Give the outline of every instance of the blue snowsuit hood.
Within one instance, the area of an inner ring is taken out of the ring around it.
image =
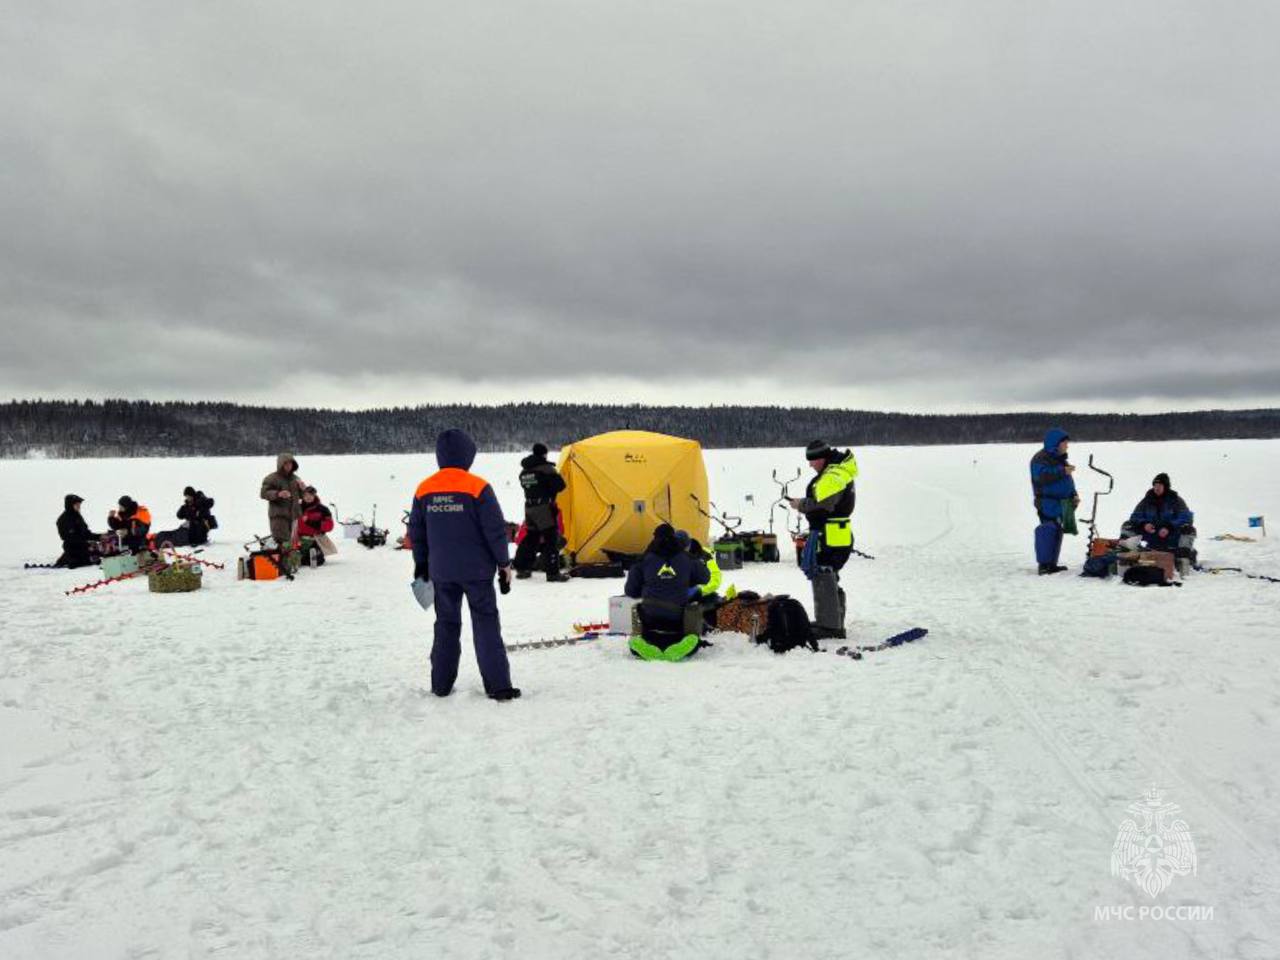
[[[440,468],[457,468],[468,471],[476,458],[476,445],[467,433],[458,429],[448,429],[439,434],[436,444],[436,458]]]
[[[1056,452],[1058,446],[1063,440],[1070,439],[1066,431],[1057,427],[1049,429],[1045,435],[1044,444],[1044,449],[1052,453]]]

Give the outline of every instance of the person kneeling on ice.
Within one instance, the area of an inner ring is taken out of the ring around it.
[[[118,509],[111,511],[108,517],[109,528],[121,535],[123,546],[135,552],[147,549],[152,518],[148,508],[139,504],[126,494],[118,499]]]
[[[81,513],[82,498],[74,494],[67,494],[64,498],[64,511],[56,521],[57,530],[62,543],[62,553],[55,563],[56,567],[73,568],[95,565],[98,561],[98,542],[100,535],[91,532]]]
[[[1169,474],[1162,472],[1153,477],[1152,485],[1122,528],[1122,537],[1141,537],[1145,549],[1165,551],[1195,561],[1194,546],[1196,531],[1193,525],[1194,515],[1182,497],[1170,487]]]
[[[630,638],[630,649],[634,655],[646,660],[682,660],[695,653],[701,643],[700,632],[686,632],[685,615],[691,604],[701,620],[700,606],[696,598],[691,600],[691,592],[710,581],[710,574],[704,562],[689,555],[687,534],[683,542],[669,523],[657,527],[644,555],[629,570],[624,589],[625,596],[640,600],[639,611],[641,635]]]
[[[1042,448],[1030,460],[1030,475],[1035,507],[1040,522],[1035,531],[1035,550],[1040,575],[1059,573],[1067,569],[1059,563],[1063,532],[1076,534],[1075,509],[1079,502],[1073,478],[1075,467],[1067,462],[1070,437],[1063,429],[1054,427],[1047,431]]]
[[[502,638],[494,580],[496,572],[506,592],[512,577],[505,520],[495,494],[488,482],[468,471],[476,458],[476,445],[464,431],[449,428],[440,434],[435,448],[439,471],[423,481],[416,491],[408,522],[408,533],[412,546],[415,580],[429,580],[434,588],[435,625],[431,659],[431,689],[440,698],[451,694],[456,680],[461,652],[462,601],[465,595],[470,613],[475,651],[487,696],[500,701],[518,698],[522,691],[512,686],[507,654]]]

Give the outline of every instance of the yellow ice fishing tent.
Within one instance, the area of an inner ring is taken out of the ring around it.
[[[559,467],[567,487],[558,497],[568,550],[576,555],[577,563],[607,562],[606,550],[632,554],[643,553],[657,525],[666,522],[704,543],[708,543],[709,519],[698,510],[708,504],[708,483],[701,448],[696,441],[642,431],[618,431],[591,437],[563,447]]]

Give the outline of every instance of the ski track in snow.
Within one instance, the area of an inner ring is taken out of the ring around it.
[[[227,561],[263,522],[256,490],[266,459],[0,463],[0,505],[17,527],[0,550],[0,957],[1028,957],[1278,957],[1280,948],[1280,819],[1277,815],[1280,587],[1230,574],[1192,576],[1182,589],[1141,590],[1068,576],[1035,576],[1024,447],[859,449],[858,546],[877,556],[846,567],[852,640],[871,643],[915,623],[931,628],[927,639],[855,662],[829,653],[776,656],[729,635],[685,665],[634,663],[618,639],[511,654],[523,701],[501,706],[485,700],[468,651],[455,696],[440,701],[427,691],[428,621],[408,597],[408,556],[344,543],[333,563],[289,583],[244,584],[210,570],[199,594],[163,597],[131,582],[66,599],[93,571],[20,571],[21,560],[43,558],[63,491],[87,496],[91,524],[125,490],[167,517],[182,486],[193,481],[217,498],[223,529],[210,557]],[[1280,514],[1275,442],[1085,445],[1120,481],[1099,510],[1104,529],[1117,527],[1156,469],[1168,469],[1197,512],[1202,559],[1280,575],[1280,552],[1269,543],[1211,543],[1208,534],[1242,530],[1247,513]],[[1159,903],[1214,906],[1211,921],[1095,921],[1094,908],[1150,902],[1109,874],[1110,849],[1127,807],[1154,783],[1181,806],[1200,854],[1197,875],[1177,879]],[[427,457],[303,458],[303,475],[351,514],[357,498],[378,499],[380,521],[391,520],[430,464]],[[548,585],[535,578],[501,600],[508,642],[565,634],[574,620],[601,619],[617,580]],[[771,468],[787,473],[793,451],[710,452],[712,496],[753,525],[767,525]],[[809,594],[791,559],[725,574],[742,588]],[[516,513],[515,456],[488,455],[476,465]],[[1067,538],[1064,560],[1078,567],[1084,540]]]

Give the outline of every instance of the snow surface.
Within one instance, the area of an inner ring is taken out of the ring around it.
[[[926,641],[854,661],[829,653],[775,655],[728,635],[688,664],[638,664],[617,640],[511,654],[523,701],[499,706],[484,699],[469,651],[455,696],[439,701],[426,690],[429,621],[410,599],[408,555],[341,542],[342,554],[292,583],[242,583],[211,570],[197,595],[151,595],[140,581],[64,598],[95,571],[21,571],[21,561],[55,556],[53,521],[66,491],[82,494],[93,527],[124,491],[169,518],[188,482],[216,497],[222,526],[211,557],[232,562],[244,540],[267,525],[256,487],[272,463],[265,459],[0,462],[0,625],[0,958],[269,957],[1243,957],[1280,957],[1280,586],[1231,574],[1191,576],[1183,589],[1136,589],[1109,582],[1035,576],[1025,446],[859,449],[858,546],[876,556],[847,567],[852,635],[864,643],[917,623],[932,630]],[[1198,514],[1203,559],[1280,576],[1277,542],[1212,543],[1209,534],[1246,531],[1246,515],[1268,513],[1280,533],[1279,442],[1079,445],[1077,464],[1091,452],[1120,480],[1100,517],[1114,531],[1157,470],[1167,470]],[[1212,907],[1213,919],[1096,919],[1096,910],[1153,903],[1110,874],[1111,847],[1127,807],[1155,783],[1179,804],[1198,849],[1199,865],[1154,904]],[[394,527],[430,457],[302,457],[301,473],[345,514],[378,510]],[[502,600],[508,642],[566,633],[575,620],[603,618],[617,580],[548,584],[536,578]],[[757,527],[767,522],[771,470],[794,471],[794,450],[709,453],[712,495]],[[728,574],[742,588],[808,593],[791,562]],[[476,464],[517,514],[516,456],[486,455]],[[1063,556],[1078,565],[1084,539],[1068,540]]]

